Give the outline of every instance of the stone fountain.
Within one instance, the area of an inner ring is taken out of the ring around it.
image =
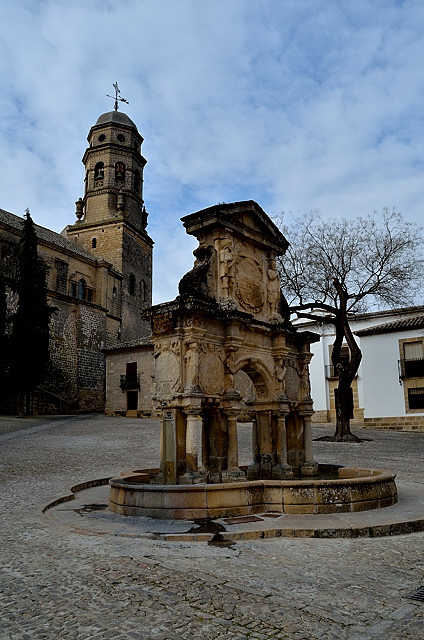
[[[111,480],[109,509],[122,514],[185,519],[247,515],[267,511],[279,513],[326,513],[363,510],[392,505],[398,500],[393,474],[387,471],[359,469],[317,464],[313,458],[311,424],[313,409],[309,380],[310,344],[320,337],[308,331],[299,332],[292,326],[287,304],[281,293],[276,258],[284,254],[288,244],[281,232],[256,202],[248,201],[214,206],[184,217],[182,221],[188,233],[198,239],[193,268],[180,280],[178,297],[173,301],[152,307],[144,313],[151,323],[155,362],[156,404],[161,414],[160,468],[134,471]],[[238,458],[237,421],[241,414],[248,415],[252,425],[252,462],[245,468],[240,468]],[[243,399],[237,384],[242,374],[253,389],[248,400]],[[319,479],[320,472],[333,474],[334,479]]]

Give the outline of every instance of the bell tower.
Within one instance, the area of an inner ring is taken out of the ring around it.
[[[140,321],[140,310],[151,305],[152,287],[152,252],[153,242],[146,230],[148,217],[143,198],[143,173],[146,161],[141,152],[143,139],[133,121],[124,113],[117,110],[117,102],[115,102],[115,110],[101,115],[88,134],[88,146],[82,160],[85,167],[85,181],[84,196],[76,201],[76,213],[77,221],[66,229],[69,240],[89,251],[95,257],[109,264],[116,275],[115,282],[109,284],[108,299],[114,301],[114,310],[119,299],[121,311],[121,341],[133,340],[147,333],[146,323]]]

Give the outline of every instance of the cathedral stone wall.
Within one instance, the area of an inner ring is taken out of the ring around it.
[[[48,267],[47,278],[48,304],[55,308],[50,327],[50,352],[51,364],[49,375],[41,387],[59,401],[65,401],[67,409],[79,412],[105,411],[105,364],[104,347],[116,343],[121,336],[122,275],[106,267],[83,249],[74,246],[57,234],[36,225],[39,255]],[[0,210],[0,253],[3,273],[13,281],[16,276],[16,258],[23,222],[21,218]],[[10,286],[7,299],[9,318],[16,310],[19,298]],[[91,291],[92,301],[80,299],[78,288],[81,279]]]
[[[123,249],[126,259],[124,273],[122,309],[122,340],[127,341],[150,335],[150,324],[141,319],[140,311],[151,305],[152,293],[152,248],[136,235],[125,231],[123,238]]]

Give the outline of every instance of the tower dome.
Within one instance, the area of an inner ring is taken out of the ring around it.
[[[124,113],[120,111],[112,111],[100,115],[97,121],[95,126],[102,125],[112,124],[116,124],[134,128],[137,132],[137,128],[134,122]]]

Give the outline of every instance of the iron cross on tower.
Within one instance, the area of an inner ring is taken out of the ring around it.
[[[113,86],[115,90],[115,97],[108,94],[105,95],[115,100],[114,109],[116,111],[118,111],[119,105],[118,106],[118,101],[125,102],[123,103],[129,104],[129,103],[125,98],[121,97],[119,97],[121,92],[118,86],[118,82],[114,82]]]

